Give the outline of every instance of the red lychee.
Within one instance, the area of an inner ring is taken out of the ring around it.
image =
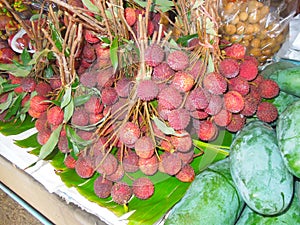
[[[142,199],[147,199],[151,197],[153,195],[154,191],[154,186],[152,182],[149,178],[145,177],[141,177],[135,180],[134,181],[132,185],[132,189],[133,193],[137,198]]]
[[[180,50],[176,50],[172,52],[167,56],[167,62],[170,67],[174,70],[176,71],[185,70],[189,65],[189,59],[188,55],[184,52]]]
[[[210,115],[214,115],[218,114],[221,110],[223,105],[223,101],[222,97],[221,97],[218,95],[211,95],[211,97],[209,103],[207,107],[204,111]]]
[[[112,188],[111,193],[112,200],[118,204],[122,205],[127,204],[130,199],[132,195],[132,191],[128,184],[127,184],[124,182],[118,182],[114,184]]]
[[[30,108],[35,111],[38,112],[45,112],[50,104],[50,103],[46,101],[49,99],[43,96],[37,95],[33,97],[32,97],[30,101]]]
[[[227,110],[233,113],[237,113],[241,111],[244,107],[244,99],[242,95],[239,92],[235,91],[228,91],[224,96],[224,105]]]
[[[137,155],[142,158],[149,158],[154,154],[155,146],[153,141],[150,137],[146,136],[142,136],[136,141],[134,147]]]
[[[73,113],[71,120],[71,123],[78,126],[84,126],[88,125],[89,121],[88,114],[84,109],[76,109]]]
[[[75,170],[78,175],[82,178],[90,178],[94,173],[94,169],[92,165],[92,163],[90,159],[85,157],[81,155],[80,155],[77,160],[75,164]]]
[[[218,129],[216,125],[211,121],[210,120],[206,120],[204,121],[200,121],[198,135],[199,139],[203,141],[211,141],[215,139],[217,137],[218,133]]]
[[[70,169],[74,169],[75,168],[76,160],[69,154],[65,157],[64,162],[65,166]]]
[[[126,122],[121,128],[119,132],[119,135],[120,141],[126,145],[130,145],[128,146],[134,145],[137,140],[139,139],[140,135],[140,129],[138,125],[134,123],[130,122]]]
[[[137,86],[137,97],[144,101],[150,101],[156,98],[158,94],[159,90],[158,85],[152,80],[140,80]]]
[[[176,72],[173,79],[171,84],[178,90],[181,92],[187,92],[192,89],[192,88],[194,84],[194,80],[192,76],[188,73],[184,71],[180,71]]]
[[[176,130],[182,130],[186,128],[189,124],[190,120],[190,116],[188,111],[187,110],[183,108],[178,108],[180,109],[175,109],[170,111],[168,114],[167,118],[168,118],[169,125]]]
[[[104,177],[100,175],[94,182],[94,191],[96,195],[100,198],[106,198],[110,196],[113,184],[113,182],[109,180],[104,178]]]
[[[229,131],[234,133],[237,132],[243,128],[246,122],[246,117],[241,114],[234,114],[233,112],[231,121],[226,127],[226,129]]]
[[[139,168],[145,175],[150,176],[154,175],[157,171],[158,170],[158,166],[159,162],[157,156],[155,155],[151,156],[153,157],[147,158],[139,158],[139,163],[138,161]]]
[[[182,102],[182,97],[179,91],[172,87],[167,87],[160,91],[160,92],[158,95],[158,104],[162,106],[163,108],[171,110],[179,107]]]
[[[164,56],[164,51],[160,45],[156,44],[151,44],[153,45],[148,46],[146,50],[145,51],[145,61],[147,65],[154,67],[159,65],[164,59],[165,55]]]
[[[185,164],[180,171],[176,174],[176,178],[182,182],[192,182],[194,180],[195,176],[195,172],[193,168],[190,164]]]
[[[248,94],[250,90],[250,88],[249,84],[247,80],[239,76],[228,80],[229,85],[228,83],[228,90],[232,91],[236,91],[240,93],[240,94],[244,96]]]
[[[220,74],[227,78],[231,78],[236,77],[239,73],[239,64],[237,60],[231,58],[227,58],[225,59],[219,63],[219,70]]]
[[[243,59],[245,56],[246,51],[246,47],[241,44],[237,43],[235,43],[230,46],[226,47],[224,50],[226,54],[227,57],[235,59]]]
[[[240,64],[240,71],[239,76],[249,81],[253,80],[257,77],[258,73],[258,69],[257,65],[253,62],[249,60],[250,61],[245,61]]]
[[[133,26],[135,23],[137,19],[137,15],[136,14],[135,9],[128,7],[126,9],[125,7],[124,13],[125,19],[129,26]]]
[[[263,98],[270,99],[276,97],[279,93],[280,89],[278,85],[274,80],[269,79],[265,79],[261,81],[258,87],[260,94]]]
[[[116,91],[113,87],[107,87],[103,89],[101,93],[102,103],[105,105],[112,105],[117,102],[118,98],[118,95]]]
[[[166,80],[170,78],[174,75],[175,71],[171,69],[171,68],[166,62],[162,62],[162,63],[155,67],[154,67],[152,76],[154,80]]]
[[[191,135],[187,132],[183,130],[178,132],[181,134],[186,134],[183,136],[171,136],[170,140],[172,145],[174,146],[175,150],[182,152],[189,152],[192,148],[192,140]]]
[[[48,108],[47,115],[47,121],[50,123],[48,124],[54,125],[58,125],[62,123],[64,119],[64,111],[58,106],[54,106],[49,109]]]
[[[227,89],[227,83],[225,77],[220,74],[216,72],[212,72],[207,74],[206,74],[203,80],[203,85],[204,89],[205,89],[211,93],[216,95],[220,95],[224,93]]]
[[[268,102],[262,102],[258,105],[256,114],[258,118],[258,119],[264,122],[269,123],[274,122],[278,117],[278,111],[277,109],[272,103]]]
[[[232,113],[225,109],[222,109],[219,113],[214,116],[214,120],[215,124],[221,127],[226,127],[231,121],[232,117]]]
[[[170,175],[174,175],[178,173],[180,170],[182,166],[182,162],[181,160],[176,153],[168,153],[163,157],[161,157],[161,161],[163,169],[164,172]]]

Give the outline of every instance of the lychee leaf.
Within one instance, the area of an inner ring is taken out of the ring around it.
[[[70,103],[71,99],[72,90],[71,86],[68,86],[65,90],[65,92],[62,98],[61,107],[62,109]]]
[[[158,117],[154,116],[153,115],[152,119],[159,130],[160,129],[164,134],[169,135],[173,135],[179,137],[185,136],[187,134],[181,133],[183,134],[178,133],[171,127],[167,126],[165,122],[161,121]]]
[[[82,2],[84,5],[85,6],[91,11],[96,13],[100,13],[100,10],[89,0],[82,0]]]
[[[208,59],[207,73],[210,73],[215,71],[214,64],[211,54],[210,56],[209,54]]]
[[[24,77],[28,76],[31,71],[23,68],[23,66],[21,69],[21,67],[14,64],[0,64],[0,70],[3,70],[8,72],[13,75],[17,77]]]
[[[40,62],[41,57],[46,56],[47,56],[50,51],[49,49],[45,49],[41,51],[39,51],[34,53],[31,60],[28,63],[28,65],[34,65]]]
[[[118,41],[118,37],[115,37],[110,47],[110,57],[112,65],[113,65],[114,70],[115,72],[118,66],[118,48],[119,44]]]
[[[88,101],[91,97],[91,95],[89,94],[85,94],[87,95],[81,95],[74,98],[74,103],[75,107],[82,105]]]
[[[19,110],[21,108],[21,104],[22,100],[26,94],[27,93],[22,93],[24,94],[21,94],[14,98],[11,104],[5,117],[6,120],[10,119],[12,116],[16,115],[16,114]]]
[[[71,99],[70,101],[64,109],[64,122],[68,122],[71,118],[73,114],[75,106],[74,108],[74,101]]]
[[[49,155],[50,155],[55,148],[58,142],[60,134],[62,128],[62,124],[60,124],[51,134],[47,142],[41,148],[39,155],[39,159],[44,159]]]
[[[9,108],[12,103],[13,97],[13,92],[10,92],[8,95],[7,100],[4,102],[0,104],[0,114],[4,112],[5,110]]]
[[[22,53],[21,54],[21,59],[23,63],[23,65],[28,65],[28,64],[31,60],[31,56],[29,52],[28,53],[27,49],[23,49]]]

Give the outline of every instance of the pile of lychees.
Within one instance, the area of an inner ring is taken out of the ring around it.
[[[248,118],[256,117],[261,120],[270,123],[276,120],[278,113],[276,107],[264,100],[275,98],[280,91],[276,82],[259,76],[258,63],[255,58],[245,55],[246,49],[240,44],[232,44],[223,49],[221,58],[214,70],[208,71],[207,61],[202,56],[195,58],[189,48],[174,48],[167,43],[153,40],[149,43],[138,43],[146,48],[140,52],[142,56],[133,68],[138,69],[128,77],[121,68],[115,69],[111,62],[111,52],[93,32],[85,27],[83,46],[76,56],[76,68],[79,85],[73,92],[73,97],[82,99],[81,103],[76,104],[70,121],[65,121],[64,110],[55,102],[53,98],[62,84],[59,77],[55,76],[47,82],[36,83],[33,79],[10,77],[12,84],[20,84],[14,91],[29,92],[36,91],[36,95],[27,98],[30,102],[28,114],[36,119],[35,125],[38,132],[38,142],[42,145],[46,144],[54,130],[63,124],[58,140],[57,148],[66,155],[64,162],[67,167],[75,170],[80,177],[87,178],[98,176],[94,183],[95,194],[101,198],[111,197],[114,202],[122,205],[128,203],[133,195],[140,199],[149,199],[155,192],[153,175],[159,172],[176,178],[183,182],[192,182],[196,174],[191,164],[195,156],[193,139],[197,138],[204,142],[211,142],[217,138],[220,130],[227,130],[234,133],[242,129]],[[123,14],[128,26],[136,37],[143,37],[141,26],[147,23],[146,37],[161,35],[158,40],[165,35],[166,27],[160,25],[160,13],[153,13],[146,19],[145,11],[126,7]],[[75,154],[71,147],[75,139],[87,143]],[[194,49],[201,47],[197,38],[190,41]],[[70,138],[70,130],[76,132]]]

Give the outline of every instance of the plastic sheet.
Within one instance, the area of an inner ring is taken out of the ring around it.
[[[231,42],[239,42],[247,47],[247,53],[256,57],[261,64],[265,63],[270,60],[271,60],[275,53],[277,53],[287,36],[289,28],[289,23],[296,13],[298,1],[290,0],[220,0],[220,6],[219,11],[221,18],[220,34],[222,34],[223,38]]]

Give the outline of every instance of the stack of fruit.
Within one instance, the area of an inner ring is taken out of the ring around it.
[[[37,141],[42,145],[38,159],[44,159],[57,149],[64,155],[65,170],[74,170],[80,178],[87,179],[94,178],[94,192],[100,198],[108,198],[120,205],[127,205],[133,197],[144,200],[154,195],[155,190],[154,175],[161,174],[177,178],[179,182],[192,182],[200,171],[192,165],[196,158],[203,156],[206,145],[213,146],[214,151],[221,152],[225,148],[209,143],[219,138],[221,131],[235,134],[243,129],[249,121],[259,119],[260,123],[275,125],[279,114],[276,100],[280,93],[280,85],[270,77],[260,75],[259,64],[256,58],[247,54],[245,45],[219,40],[215,6],[211,7],[210,1],[198,3],[193,6],[187,4],[183,1],[160,3],[134,1],[119,5],[114,4],[75,0],[66,3],[58,0],[53,0],[59,9],[56,13],[51,6],[48,13],[42,10],[38,22],[33,23],[30,35],[35,39],[30,41],[34,52],[29,52],[25,44],[21,53],[15,52],[16,60],[8,59],[9,67],[0,64],[0,69],[7,72],[1,76],[1,121],[22,120],[28,115],[34,119],[37,132]],[[197,18],[188,16],[184,11],[191,11]]]

